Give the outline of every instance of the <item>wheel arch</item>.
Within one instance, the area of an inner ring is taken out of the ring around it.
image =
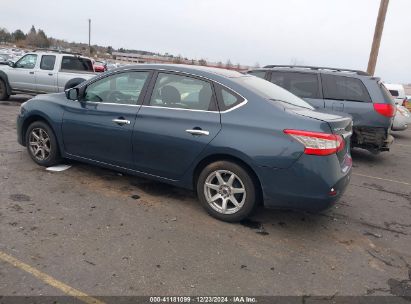
[[[5,83],[8,96],[9,95],[11,95],[12,91],[10,84],[8,80],[8,76],[7,75],[4,71],[0,71],[0,80],[1,80]]]
[[[219,161],[229,161],[234,163],[240,166],[246,170],[250,175],[254,183],[256,188],[257,200],[258,202],[262,202],[263,193],[260,179],[254,169],[246,162],[240,158],[229,154],[219,153],[221,154],[215,154],[209,155],[202,159],[196,166],[193,171],[192,186],[195,191],[196,185],[200,174],[203,169],[210,164]]]
[[[56,132],[53,127],[53,126],[47,118],[41,115],[37,114],[33,114],[25,119],[22,125],[21,134],[23,140],[23,144],[25,147],[26,143],[26,135],[28,127],[34,122],[39,121],[41,121],[45,123],[51,128],[55,135],[56,135]],[[58,141],[57,136],[56,136],[56,140]]]

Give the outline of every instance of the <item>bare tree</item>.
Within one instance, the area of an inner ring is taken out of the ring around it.
[[[207,61],[204,59],[200,59],[199,61],[199,65],[206,66],[207,65]]]
[[[225,67],[229,69],[232,68],[233,65],[232,64],[230,59],[228,59],[225,65]]]

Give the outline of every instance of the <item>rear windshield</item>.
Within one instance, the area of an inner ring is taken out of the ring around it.
[[[62,60],[61,69],[64,70],[82,71],[87,72],[94,72],[93,66],[91,60],[86,58],[77,57],[71,56],[63,56]]]
[[[237,82],[252,91],[269,100],[278,101],[296,106],[310,109],[314,109],[313,107],[303,100],[295,95],[280,87],[270,82],[257,77],[246,76],[244,77],[232,78]]]

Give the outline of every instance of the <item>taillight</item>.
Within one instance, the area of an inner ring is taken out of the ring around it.
[[[392,117],[394,116],[396,111],[396,107],[395,106],[391,104],[381,103],[373,103],[374,109],[375,111],[384,116],[388,117]]]
[[[325,133],[296,130],[287,129],[283,132],[289,135],[304,145],[305,149],[303,153],[311,155],[328,155],[336,153],[340,151],[344,148],[344,142],[343,138],[339,135]]]

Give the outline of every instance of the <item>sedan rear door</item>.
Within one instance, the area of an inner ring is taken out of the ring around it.
[[[145,101],[137,116],[133,134],[133,152],[136,169],[142,172],[169,179],[178,180],[187,170],[193,162],[221,129],[220,116],[215,100],[215,95],[212,83],[203,79],[183,74],[164,72],[160,72],[154,77]]]

